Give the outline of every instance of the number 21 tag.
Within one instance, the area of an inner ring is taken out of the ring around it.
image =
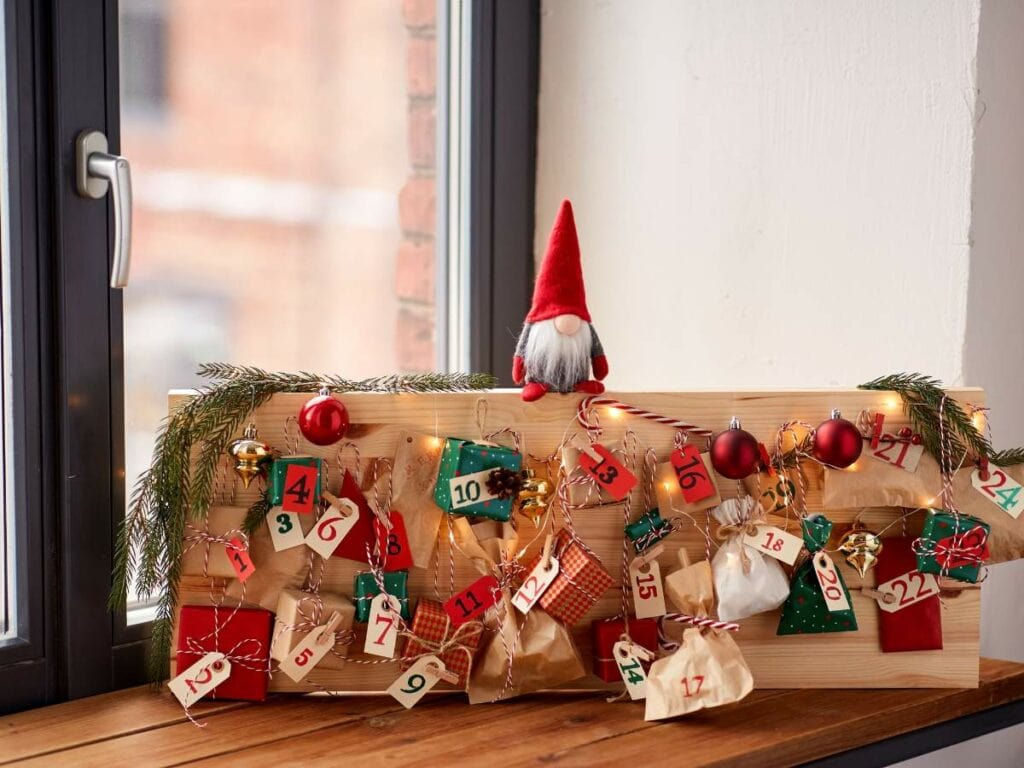
[[[794,563],[802,548],[803,542],[801,538],[788,533],[777,527],[764,525],[758,525],[756,534],[745,534],[742,540],[743,543],[761,552],[790,565]]]
[[[359,515],[358,509],[354,502],[347,499],[337,499],[339,506],[332,504],[323,515],[312,527],[305,539],[305,543],[318,554],[325,559],[330,557],[341,542],[358,521]]]
[[[849,610],[850,604],[843,589],[840,585],[839,576],[831,559],[825,552],[818,552],[814,557],[815,573],[829,612]]]
[[[638,480],[622,463],[618,461],[609,449],[598,443],[589,444],[579,457],[579,464],[613,500],[622,501],[637,484]],[[591,457],[590,452],[596,453],[598,458]]]
[[[546,564],[543,557],[537,564],[523,582],[521,586],[512,599],[512,603],[521,613],[525,614],[529,612],[558,574],[559,566],[557,559],[552,556],[548,556]]]
[[[915,472],[924,450],[924,445],[915,445],[906,441],[900,440],[890,434],[883,434],[879,439],[878,447],[872,449],[870,441],[866,441],[866,450],[874,458],[910,472]]]
[[[183,707],[188,708],[230,677],[231,665],[224,653],[212,652],[206,654],[197,662],[168,682],[168,686]]]
[[[364,647],[364,653],[393,659],[398,635],[398,624],[399,616],[396,609],[398,602],[396,598],[390,596],[386,593],[380,593],[372,599]]]
[[[424,695],[432,689],[441,679],[439,672],[445,672],[445,666],[437,656],[429,655],[419,659],[407,670],[387,689],[387,693],[393,697],[407,709],[414,707]]]
[[[647,561],[643,556],[634,559],[629,566],[630,580],[632,587],[636,619],[660,617],[667,612],[659,563],[655,560]]]
[[[265,518],[269,529],[274,550],[278,552],[302,545],[304,541],[299,515],[295,513],[285,512],[279,507],[274,507],[267,514]]]
[[[998,507],[1015,519],[1019,518],[1024,508],[1024,497],[1021,493],[1024,488],[998,468],[992,467],[989,472],[989,477],[986,481],[981,479],[981,471],[978,467],[973,471],[971,478],[973,487]]]

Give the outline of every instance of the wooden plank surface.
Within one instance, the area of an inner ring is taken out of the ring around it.
[[[607,702],[599,695],[530,696],[500,705],[469,707],[454,695],[435,697],[408,712],[389,699],[364,697],[315,699],[280,696],[262,704],[217,705],[203,712],[204,729],[183,721],[181,710],[169,694],[143,687],[10,716],[0,721],[0,764],[9,765],[275,766],[285,764],[342,764],[356,761],[374,766],[471,765],[494,762],[510,766],[623,764],[713,766],[788,766],[823,757],[1024,698],[1024,664],[982,659],[980,687],[974,689],[858,690],[832,691],[756,691],[739,703],[660,723],[645,723],[642,703]]]
[[[851,633],[777,637],[778,610],[744,620],[737,639],[751,667],[757,688],[828,687],[968,687],[977,684],[980,593],[970,589],[945,594],[943,616],[944,650],[884,655],[879,648],[877,606],[857,591],[862,585],[874,587],[873,572],[864,580],[838,556],[835,560],[853,594],[860,629]],[[542,459],[558,456],[558,446],[583,430],[575,420],[578,396],[549,396],[527,405],[513,391],[425,395],[341,394],[352,422],[348,438],[357,443],[364,466],[373,457],[393,457],[399,435],[408,429],[442,438],[452,436],[474,439],[509,426],[521,433],[529,466],[542,467]],[[846,389],[801,391],[739,392],[615,393],[610,397],[719,431],[736,415],[757,438],[769,444],[781,423],[800,419],[816,426],[836,407],[853,420],[861,410],[885,412],[887,429],[894,431],[906,423],[895,394]],[[624,513],[621,503],[580,509],[574,513],[575,527],[617,582],[572,631],[586,666],[590,669],[590,621],[619,612]],[[337,491],[343,468],[352,468],[352,453],[339,457],[337,445],[321,450],[299,439],[289,422],[309,396],[290,394],[273,397],[254,417],[262,438],[280,450],[320,455],[327,462],[330,490]],[[397,674],[397,664],[347,665],[341,670],[316,670],[309,683],[295,684],[279,673],[272,678],[272,691],[307,691],[321,688],[349,692],[385,690]],[[628,428],[636,434],[640,450],[654,448],[660,461],[666,461],[673,445],[674,429],[601,407],[598,415],[605,430],[601,442],[621,444]],[[410,596],[447,597],[446,578],[451,564],[459,589],[480,575],[440,536],[440,580],[424,568],[410,571]],[[671,537],[660,562],[664,575],[677,568],[677,549],[684,546],[694,561],[706,556],[706,543],[701,531],[691,524]],[[351,596],[354,573],[367,567],[341,558],[330,558],[321,589]],[[837,524],[850,523],[857,517],[877,530],[897,520],[901,510],[883,509],[828,509],[826,514]],[[193,574],[181,580],[181,604],[209,605],[212,582]],[[247,491],[232,487],[226,469],[216,503],[244,507],[256,500],[256,483]],[[823,472],[811,463],[806,468],[806,504],[809,512],[822,511]],[[541,537],[530,522],[519,516],[521,544],[530,543],[531,552],[540,548]],[[951,392],[958,399],[983,406],[984,394],[975,388]],[[723,498],[746,492],[740,483],[717,478]],[[571,684],[572,689],[608,689],[607,685],[592,675]],[[804,658],[844,658],[845,663],[807,669]],[[646,510],[642,493],[633,493],[628,516],[635,519]],[[364,625],[356,625],[356,640],[350,648],[349,658],[361,659]],[[241,593],[233,579],[213,583],[213,592]],[[269,533],[262,525],[253,540],[269,549]],[[771,521],[798,533],[792,516]],[[272,590],[262,604],[273,611],[277,593]],[[923,513],[907,521],[908,531],[919,528]],[[894,526],[885,535],[900,535],[902,526]],[[185,395],[171,395],[173,408]],[[300,576],[287,586],[298,587]]]

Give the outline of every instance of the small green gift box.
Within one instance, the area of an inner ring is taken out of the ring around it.
[[[355,575],[354,589],[355,621],[362,623],[367,623],[370,614],[371,602],[380,592],[376,578],[372,572],[360,572]],[[408,571],[393,571],[383,573],[383,581],[386,592],[400,602],[401,607],[400,611],[402,618],[407,621],[411,620],[411,614],[408,596]]]
[[[274,460],[268,474],[268,501],[271,506],[292,506],[296,508],[285,511],[311,511],[320,500],[322,469],[321,459],[313,456],[288,456]],[[293,475],[292,482],[288,483],[288,469],[294,466],[315,468],[315,475],[308,472],[297,477]]]
[[[484,517],[504,522],[510,521],[515,498],[495,496],[488,488],[488,479],[496,469],[518,474],[522,466],[522,455],[518,451],[502,446],[480,444],[448,437],[443,450],[434,495],[435,502],[441,509],[450,513],[473,517]]]
[[[651,547],[671,532],[671,524],[661,518],[659,509],[655,508],[650,510],[635,521],[626,525],[624,531],[634,545],[635,550],[638,554]]]
[[[988,559],[990,553],[988,541],[991,526],[977,519],[966,515],[955,515],[943,510],[935,510],[928,515],[924,523],[921,534],[914,545],[918,572],[947,576],[964,582],[977,583],[983,562]]]

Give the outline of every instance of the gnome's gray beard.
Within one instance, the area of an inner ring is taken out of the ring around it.
[[[591,361],[592,337],[590,324],[584,320],[574,335],[568,336],[556,330],[553,318],[531,324],[523,357],[528,380],[547,384],[550,389],[557,392],[572,392],[576,384],[589,378]]]

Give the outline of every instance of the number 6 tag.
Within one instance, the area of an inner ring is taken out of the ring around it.
[[[230,677],[231,665],[224,653],[212,652],[206,654],[197,662],[168,682],[168,686],[180,703],[186,709],[206,695]]]
[[[419,659],[407,670],[387,689],[387,693],[393,697],[407,709],[414,707],[426,693],[430,691],[441,679],[441,675],[445,670],[445,665],[437,656],[429,655]]]
[[[372,599],[364,647],[364,653],[393,659],[397,640],[399,616],[394,607],[397,605],[397,599],[385,593],[380,593]]]

